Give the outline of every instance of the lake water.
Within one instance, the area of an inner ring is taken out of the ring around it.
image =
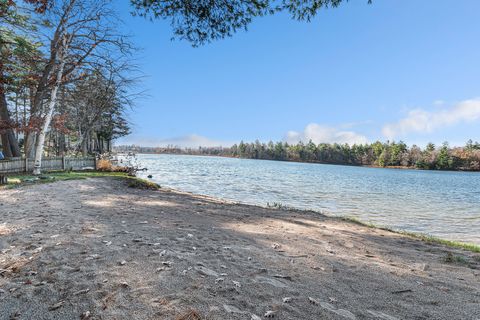
[[[148,167],[148,172],[139,173],[144,178],[149,174],[153,175],[153,180],[161,185],[181,190],[249,204],[264,205],[276,202],[286,206],[304,209],[310,209],[330,215],[353,216],[365,221],[398,229],[429,234],[448,239],[459,240],[480,244],[480,173],[402,170],[301,163],[179,155],[137,155],[138,161],[143,167]]]

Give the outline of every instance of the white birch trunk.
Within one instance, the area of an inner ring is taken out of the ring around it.
[[[61,60],[58,68],[56,81],[51,91],[50,99],[47,107],[47,111],[45,119],[42,128],[38,134],[37,139],[35,150],[35,161],[33,173],[35,175],[41,175],[41,167],[44,148],[46,134],[50,125],[55,107],[57,99],[57,95],[59,87],[61,86],[64,68],[65,62],[64,55],[61,55],[60,60]]]

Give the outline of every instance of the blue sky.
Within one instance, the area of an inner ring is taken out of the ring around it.
[[[138,62],[145,76],[142,85],[149,95],[138,101],[136,109],[129,116],[133,126],[133,134],[116,142],[149,145],[177,144],[183,146],[230,144],[241,140],[250,141],[286,140],[291,142],[312,139],[317,142],[360,142],[391,139],[423,145],[430,141],[440,143],[446,140],[457,146],[469,139],[480,140],[480,0],[403,0],[375,1],[371,6],[360,0],[356,0],[322,12],[310,23],[293,21],[285,14],[261,18],[254,21],[247,32],[239,32],[234,37],[196,48],[183,41],[170,41],[171,33],[168,23],[161,21],[151,22],[142,18],[129,16],[128,0],[119,5],[128,31],[141,49]]]

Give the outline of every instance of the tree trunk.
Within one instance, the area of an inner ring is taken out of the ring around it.
[[[17,139],[16,138],[13,129],[10,128],[5,130],[5,132],[1,134],[1,138],[2,142],[3,150],[6,157],[21,157],[21,154]],[[0,120],[5,122],[8,125],[11,121],[10,116],[8,110],[4,87],[3,83],[0,83]],[[0,74],[0,76],[3,80],[3,75]]]
[[[38,135],[35,148],[35,161],[33,173],[35,175],[41,175],[41,165],[43,154],[46,135],[52,119],[56,103],[58,90],[62,82],[63,72],[65,64],[64,56],[60,54],[60,65],[59,65],[56,77],[56,81],[51,91],[50,99],[47,108],[47,112],[44,120],[43,125]],[[67,48],[63,48],[64,50]]]
[[[82,142],[82,156],[86,157],[84,156],[86,156],[88,152],[87,151],[87,147],[88,147],[87,145],[88,139],[84,139]]]
[[[58,139],[58,152],[59,156],[65,156],[66,144],[65,134],[61,133],[60,132]]]

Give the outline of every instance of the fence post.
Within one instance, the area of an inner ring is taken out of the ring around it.
[[[28,173],[29,168],[28,167],[28,157],[25,157],[25,173]]]
[[[94,157],[94,170],[97,170],[97,158],[95,154]]]
[[[62,170],[65,171],[66,169],[66,161],[65,156],[62,156]]]

